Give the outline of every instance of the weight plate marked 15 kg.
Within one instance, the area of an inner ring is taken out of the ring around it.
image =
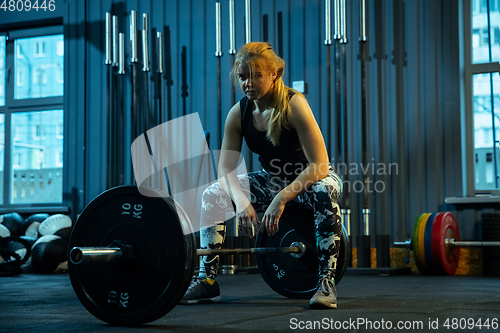
[[[271,253],[263,255],[257,255],[257,265],[264,280],[274,291],[288,298],[301,299],[309,299],[315,292],[317,287],[319,266],[318,262],[312,210],[304,208],[299,205],[291,205],[285,209],[280,219],[280,227],[278,232],[269,238],[265,232],[259,233],[256,240],[256,247],[277,247],[290,246],[293,241],[303,242],[307,248],[305,254],[300,258],[293,258],[289,253]],[[344,226],[342,228],[341,242],[335,278],[336,285],[340,282],[347,268],[347,262],[350,257],[350,244]]]
[[[121,186],[106,191],[93,200],[84,210],[74,227],[69,244],[69,249],[78,246],[97,247],[108,246],[115,240],[121,240],[132,246],[135,258],[126,262],[113,264],[75,265],[68,263],[70,279],[76,294],[87,310],[101,320],[116,325],[134,325],[149,322],[159,318],[171,310],[183,296],[193,275],[195,243],[193,232],[188,221],[184,221],[185,215],[179,213],[180,209],[171,198],[163,198],[155,189],[147,189],[151,194],[150,198],[143,196],[135,186]]]

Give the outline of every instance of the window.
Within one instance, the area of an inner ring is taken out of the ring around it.
[[[6,61],[6,36],[4,35],[0,35],[0,106],[4,106],[5,104],[5,87],[6,69],[5,65]]]
[[[45,49],[45,42],[42,38],[42,40],[38,40],[33,43],[34,55],[34,57],[44,57],[46,56]]]
[[[17,68],[16,83],[17,87],[21,87],[25,85],[25,72],[23,68]]]
[[[57,132],[56,133],[56,138],[59,139],[63,139],[63,135],[64,129],[63,123],[59,123],[56,128]]]
[[[16,46],[23,58],[16,57],[15,66],[17,75],[25,75],[29,82],[24,82],[25,78],[16,78],[24,84],[18,86],[14,92],[14,99],[20,99],[39,98],[57,96],[63,96],[63,89],[62,80],[58,72],[63,68],[63,56],[59,56],[60,43],[63,43],[63,35],[54,35],[50,36],[25,38],[19,38],[14,41]],[[26,50],[34,50],[31,54]]]
[[[480,193],[489,193],[500,189],[500,63],[500,23],[499,0],[464,0],[463,14],[464,42],[464,54],[463,58],[464,74],[465,118],[466,132],[471,134],[467,135],[466,152],[466,170],[470,170],[467,174],[467,195],[471,196]]]
[[[6,37],[0,33],[0,57],[3,53],[3,65],[0,69],[0,92],[4,90],[4,105],[0,104],[0,137],[1,141],[0,160],[0,203],[4,208],[35,204],[57,204],[63,201],[64,138],[63,134],[65,113],[63,109],[64,75],[64,40],[61,27],[45,27],[37,29],[9,31]],[[6,68],[12,68],[12,75],[6,76]]]
[[[57,56],[64,56],[64,42],[61,40],[60,39],[57,43]]]
[[[4,114],[0,114],[0,204],[3,204],[3,182],[4,176],[3,178],[4,170],[4,159],[5,153],[4,155],[5,147],[5,116]]]

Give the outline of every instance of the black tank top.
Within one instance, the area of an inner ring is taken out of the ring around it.
[[[266,136],[266,131],[263,132],[256,129],[253,123],[253,117],[254,103],[245,96],[240,100],[241,122],[242,134],[250,150],[258,155],[263,168],[273,176],[291,182],[306,168],[308,163],[301,146],[298,135],[295,129],[283,129],[280,138],[279,145],[275,146],[272,143]],[[290,91],[289,98],[293,96],[294,93]]]

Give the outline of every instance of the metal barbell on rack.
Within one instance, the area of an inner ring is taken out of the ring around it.
[[[420,272],[424,274],[442,274],[453,275],[457,270],[459,259],[459,247],[500,247],[500,241],[461,241],[460,239],[457,221],[451,213],[445,212],[432,214],[428,213],[419,215],[415,222],[412,237],[404,242],[394,242],[395,247],[402,247],[407,249],[408,251],[413,250],[414,257],[416,265]]]
[[[77,296],[86,309],[99,319],[112,324],[125,326],[150,322],[164,316],[181,300],[193,277],[195,266],[195,255],[223,254],[257,254],[257,265],[264,280],[275,292],[290,298],[311,298],[315,291],[318,277],[318,263],[312,211],[297,205],[287,206],[280,219],[280,228],[274,236],[268,236],[264,231],[257,234],[255,248],[239,249],[195,249],[196,243],[193,229],[186,213],[172,198],[153,188],[141,188],[141,192],[134,186],[120,186],[106,191],[93,200],[84,210],[75,224],[69,243],[68,267],[71,282]],[[346,231],[343,227],[335,278],[337,285],[347,269],[347,263],[350,257],[350,246]]]

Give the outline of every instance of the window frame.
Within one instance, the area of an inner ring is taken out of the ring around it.
[[[0,114],[4,114],[5,136],[4,165],[3,184],[3,201],[0,205],[2,211],[9,209],[11,210],[16,209],[21,211],[30,208],[39,207],[45,209],[52,207],[59,207],[63,206],[65,201],[64,194],[65,180],[63,176],[62,199],[60,202],[32,203],[12,203],[14,187],[12,181],[15,168],[13,164],[14,160],[13,152],[13,148],[15,129],[12,128],[12,115],[19,112],[32,112],[59,109],[63,110],[64,116],[63,121],[66,122],[66,113],[64,101],[64,94],[67,88],[63,88],[63,96],[22,99],[16,100],[14,97],[14,86],[16,83],[14,69],[15,58],[17,54],[14,41],[19,38],[31,38],[52,35],[64,35],[64,26],[59,25],[35,28],[6,31],[0,31],[1,34],[6,36],[6,60],[5,67],[6,71],[5,88],[5,105],[0,107]],[[64,176],[66,167],[63,162],[62,170]],[[63,161],[64,157],[66,144],[63,144]]]
[[[464,176],[464,195],[468,197],[472,197],[483,194],[500,195],[500,189],[484,190],[476,190],[475,179],[474,116],[473,101],[473,77],[477,74],[488,74],[500,72],[500,62],[480,63],[474,64],[472,51],[473,47],[472,15],[474,11],[472,7],[474,0],[464,0],[460,3],[462,7],[460,11],[462,13],[461,22],[462,45],[461,52],[461,67],[463,74],[463,81],[461,85],[462,94],[462,122],[463,126],[462,131],[466,133],[462,137],[462,144],[464,152],[462,163],[465,169]]]

